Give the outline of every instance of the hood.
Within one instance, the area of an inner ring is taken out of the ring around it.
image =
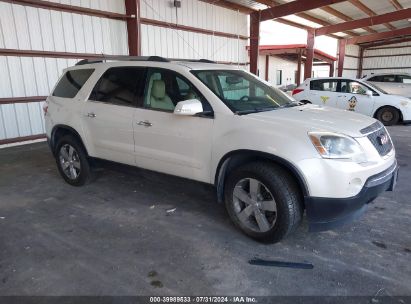
[[[374,123],[376,120],[367,116],[335,108],[308,104],[306,105],[293,107],[264,112],[250,114],[246,115],[248,118],[257,120],[261,122],[283,126],[292,125],[299,128],[303,128],[307,131],[328,131],[340,133],[355,137],[362,137],[360,130]]]

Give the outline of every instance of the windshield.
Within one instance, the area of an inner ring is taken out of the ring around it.
[[[280,108],[295,106],[300,104],[291,97],[277,89],[262,81],[253,75],[241,70],[195,70],[191,72],[206,85],[210,89],[236,114],[246,114],[258,112],[274,110]]]
[[[366,80],[366,84],[371,87],[379,91],[384,94],[390,94],[378,86],[374,84],[367,81]]]

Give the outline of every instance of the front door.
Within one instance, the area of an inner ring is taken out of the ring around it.
[[[340,86],[340,91],[338,95],[337,107],[342,109],[359,113],[370,116],[372,115],[374,107],[374,97],[366,94],[367,91],[371,91],[375,94],[377,93],[368,87],[361,83],[355,81],[349,80],[342,80]]]
[[[146,69],[138,67],[117,67],[108,69],[97,83],[83,109],[83,128],[85,133],[90,155],[99,158],[131,165],[135,165],[134,150],[134,132],[133,119],[139,97],[142,98],[144,88],[145,74]]]
[[[137,166],[152,170],[206,182],[209,183],[212,139],[213,118],[212,109],[208,103],[191,83],[182,76],[172,70],[149,68],[144,99],[144,107],[136,109],[134,120],[134,130],[136,161]],[[181,116],[173,113],[175,105],[181,100],[197,99],[202,102],[204,111],[210,114],[202,117],[196,116]]]

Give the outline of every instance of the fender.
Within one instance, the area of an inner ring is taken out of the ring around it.
[[[303,195],[305,198],[309,196],[308,188],[304,178],[301,172],[291,163],[283,158],[277,156],[272,154],[253,150],[242,149],[240,150],[234,150],[224,155],[220,160],[216,170],[214,183],[217,190],[217,197],[219,202],[223,202],[224,190],[224,186],[225,178],[228,172],[236,165],[240,165],[246,162],[254,160],[268,160],[273,162],[281,166],[291,173],[296,180],[298,185],[301,190]]]
[[[64,130],[64,134],[72,134],[77,137],[84,149],[87,155],[88,155],[88,152],[80,135],[75,129],[67,125],[59,124],[54,126],[51,132],[51,138],[47,140],[49,140],[49,144],[51,149],[54,155],[56,142],[55,138],[56,136],[56,132],[60,130]]]

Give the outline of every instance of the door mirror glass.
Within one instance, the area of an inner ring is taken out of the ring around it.
[[[195,115],[199,113],[203,112],[203,108],[202,104],[199,100],[195,99],[188,99],[190,100],[186,100],[178,102],[174,110],[174,114],[178,115],[191,116]]]
[[[366,93],[367,96],[372,97],[373,96],[373,92],[371,90],[367,90]]]

